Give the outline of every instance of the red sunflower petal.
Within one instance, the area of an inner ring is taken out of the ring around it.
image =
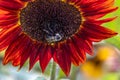
[[[0,15],[13,15],[18,14],[19,10],[13,10],[7,9],[3,7],[0,6]]]
[[[90,12],[95,12],[101,10],[106,9],[112,6],[113,6],[114,2],[114,0],[95,0],[97,1],[94,0],[93,2],[85,3],[86,4],[82,3],[79,5],[82,11],[87,13]],[[88,0],[90,1],[92,0]]]
[[[12,24],[17,24],[17,23],[19,19],[15,17],[15,18],[10,19],[8,20],[4,20],[0,21],[0,28],[5,28],[3,27],[8,26]]]
[[[5,58],[4,56],[3,64],[7,64],[8,62],[12,61],[13,65],[17,63],[19,63],[19,64],[15,65],[16,66],[20,64],[20,62],[20,58],[24,50],[26,50],[26,49],[28,45],[30,40],[23,34],[21,34],[18,38],[11,43],[5,53]],[[17,59],[18,62],[16,62]]]
[[[10,30],[9,29],[7,30],[3,33],[1,34],[0,32],[0,51],[5,49],[12,41],[18,37],[21,31],[21,28],[19,26]]]
[[[34,53],[33,49],[33,45],[31,39],[29,43],[29,44],[26,50],[24,50],[22,56],[21,54],[20,65],[19,69],[21,69],[24,64],[30,56],[30,53],[31,55],[33,51]]]
[[[10,31],[12,34],[12,29],[14,32],[14,29],[18,29],[19,27],[19,29],[21,28],[17,25],[12,26],[14,27],[9,26],[12,28],[2,29],[0,32],[0,39],[1,37],[0,41],[4,39],[1,39],[6,36],[6,34],[7,36]]]
[[[14,10],[18,10],[24,7],[25,3],[21,2],[18,0],[0,0],[0,7],[3,7],[7,9]]]
[[[108,13],[112,12],[118,9],[118,7],[113,7],[114,1],[115,0],[95,0],[83,1],[81,0],[81,2],[79,2],[79,4],[80,5],[76,4],[77,5],[80,6],[80,10],[81,10],[84,17],[89,18],[93,18],[91,19],[95,18],[94,19],[100,18],[104,16]]]
[[[17,15],[0,15],[0,21],[5,20],[12,19],[17,17]]]
[[[62,43],[61,45],[55,47],[56,51],[57,52],[55,52],[53,57],[55,62],[58,63],[61,68],[66,75],[67,76],[68,76],[70,71],[71,65],[71,61],[68,51],[67,53]]]
[[[20,66],[19,70],[21,68],[24,63],[25,63],[28,58],[30,54],[29,55],[25,55],[29,53],[25,53],[27,52],[29,47],[30,47],[31,41],[29,37],[27,36],[26,35],[23,41],[24,42],[19,45],[23,45],[20,47],[23,47],[19,50],[18,51],[17,53],[19,54],[13,56],[16,58],[12,59],[12,64],[15,66],[21,65]],[[18,48],[19,48],[19,47],[18,46]]]
[[[95,24],[100,25],[104,23],[112,21],[118,17],[112,17],[114,18],[109,18],[101,20],[90,19],[86,20],[89,22],[89,21]]]
[[[5,53],[4,60],[3,59],[3,64],[6,64],[10,61],[14,61],[15,57],[21,55],[21,51],[22,51],[26,44],[25,45],[26,41],[27,43],[26,38],[24,34],[21,34],[16,40],[12,41],[12,42],[9,46]]]
[[[36,62],[39,60],[39,50],[43,49],[43,44],[35,42],[33,45],[34,45],[32,48],[32,53],[30,54],[30,58],[29,65],[30,63],[29,67],[29,70],[31,70]]]
[[[16,55],[12,61],[11,61],[13,66],[17,66],[21,64],[20,63],[21,55],[17,55],[17,57]]]
[[[73,0],[69,0],[72,1],[76,4],[75,5],[82,7],[80,8],[85,8],[89,6],[99,0],[75,0],[77,1]]]
[[[89,5],[90,5],[98,0],[66,0],[66,2],[71,3],[73,3],[77,6],[81,6],[86,7]],[[86,5],[87,6],[85,6],[85,5]]]
[[[73,57],[74,54],[78,56],[81,62],[84,63],[85,59],[86,59],[86,55],[84,49],[83,49],[80,47],[76,46],[76,41],[75,43],[74,39],[70,38],[73,40],[68,40],[67,45],[68,43],[71,49],[72,55]]]
[[[101,40],[109,38],[114,36],[118,34],[117,33],[111,30],[101,26],[93,23],[91,22],[86,21],[83,23],[83,27],[81,28],[81,32],[79,33],[80,35],[78,36],[83,36],[87,38],[92,41],[96,42],[97,41],[101,41]]]
[[[18,11],[13,11],[3,8],[0,7],[0,28],[2,28],[9,25],[13,24],[17,24],[18,22]]]
[[[46,67],[51,59],[52,57],[52,49],[53,51],[52,46],[51,48],[48,44],[47,46],[43,46],[45,47],[39,51],[39,57],[40,65],[43,73],[44,71],[46,68]]]
[[[95,18],[94,19],[102,17],[108,13],[112,12],[118,9],[118,7],[112,7],[107,9],[96,11],[95,13],[94,11],[89,13],[83,13],[83,16],[88,18],[93,18],[91,19]],[[91,16],[92,16],[93,17],[91,17]]]
[[[83,63],[83,60],[81,58],[72,45],[72,44],[67,45],[69,44],[63,44],[65,51],[71,55],[69,55],[71,59],[71,61],[74,65],[79,66],[82,61]]]
[[[5,31],[10,29],[11,28],[15,28],[17,25],[20,29],[21,25],[20,27],[17,23],[13,23],[7,26],[0,26],[0,34],[1,36],[1,32],[5,32]]]
[[[81,48],[80,51],[81,49],[86,50],[84,51],[91,55],[93,55],[93,46],[91,41],[84,39],[82,37],[74,35],[76,36],[73,37],[73,41],[75,45],[77,48]],[[82,48],[81,46],[82,44]],[[83,55],[84,57],[84,54]],[[86,56],[85,55],[85,57],[86,57]]]
[[[30,1],[34,1],[32,0],[19,0],[22,1],[27,2]]]

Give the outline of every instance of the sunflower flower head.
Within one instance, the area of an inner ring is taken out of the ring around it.
[[[116,18],[100,19],[101,18],[107,14],[116,10],[118,8],[113,6],[114,2],[114,0],[0,0],[0,51],[1,51],[6,49],[5,54],[3,61],[3,64],[7,64],[8,62],[12,62],[13,66],[20,66],[20,68],[23,66],[27,59],[29,59],[30,70],[38,60],[43,73],[45,69],[51,59],[52,58],[53,58],[55,62],[59,65],[66,75],[69,75],[71,64],[72,63],[77,66],[84,62],[86,58],[86,53],[93,55],[92,48],[93,50],[92,43],[92,42],[96,42],[115,36],[117,33],[109,29],[103,27],[101,24],[111,21]]]

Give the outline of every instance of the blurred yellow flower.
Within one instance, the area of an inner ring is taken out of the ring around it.
[[[114,47],[109,45],[103,44],[101,45],[99,45],[95,46],[96,51],[95,52],[96,56],[92,58],[89,58],[86,63],[85,63],[81,66],[81,70],[86,77],[91,77],[96,78],[100,77],[106,73],[107,72],[107,68],[109,64],[108,61],[111,56],[115,58],[118,58],[117,54],[118,55],[117,49]],[[110,62],[112,62],[111,60]]]

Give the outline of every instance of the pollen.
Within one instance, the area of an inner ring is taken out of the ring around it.
[[[29,2],[25,8],[21,10],[20,17],[20,21],[22,28],[23,32],[27,33],[30,37],[38,41],[41,41],[47,43],[53,43],[63,41],[70,37],[77,32],[77,31],[80,27],[81,23],[81,17],[80,12],[75,6],[68,3],[62,2],[64,1],[56,0],[36,0],[32,2]]]

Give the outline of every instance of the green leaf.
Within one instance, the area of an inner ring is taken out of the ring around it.
[[[106,75],[105,75],[102,80],[120,80],[120,74],[118,73],[110,73]]]
[[[106,40],[106,42],[111,44],[120,49],[120,34],[112,38]]]

